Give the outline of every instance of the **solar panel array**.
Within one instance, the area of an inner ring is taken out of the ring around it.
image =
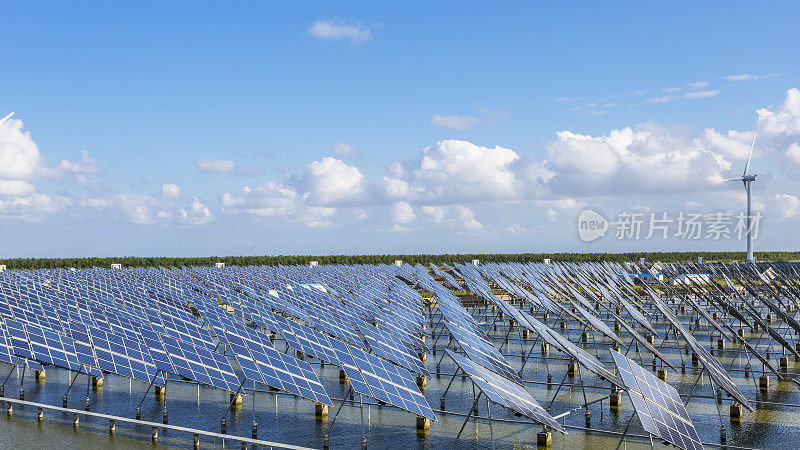
[[[611,263],[496,263],[476,265],[455,263],[424,266],[420,264],[299,267],[195,267],[177,268],[8,271],[0,273],[0,361],[40,369],[50,366],[102,376],[109,373],[162,385],[170,374],[234,392],[248,379],[324,404],[333,404],[312,366],[299,353],[342,367],[355,392],[433,420],[435,415],[415,382],[415,376],[432,376],[420,355],[429,351],[429,324],[447,340],[448,354],[493,401],[559,431],[561,426],[527,393],[522,378],[503,351],[513,327],[504,325],[499,338],[492,313],[508,315],[517,326],[531,331],[589,371],[615,385],[635,390],[623,369],[631,373],[641,396],[631,396],[645,429],[668,440],[688,442],[676,418],[689,418],[678,410],[657,416],[650,402],[663,409],[675,391],[653,382],[652,374],[639,374],[634,361],[624,363],[619,376],[611,372],[608,359],[596,354],[597,345],[644,346],[646,355],[674,367],[640,332],[656,336],[655,317],[660,314],[698,356],[714,381],[738,402],[751,409],[745,396],[724,368],[683,323],[691,320],[658,297],[673,298],[697,312],[718,336],[737,339],[729,321],[716,320],[703,308],[717,307],[762,328],[787,351],[795,351],[788,338],[760,318],[761,309],[774,313],[793,330],[798,322],[780,309],[800,298],[798,287],[786,278],[798,273],[776,266],[777,275],[737,266],[717,266],[726,283],[702,288],[687,282],[680,286],[692,297],[675,297],[664,283],[643,299],[634,279],[656,269]],[[577,345],[576,333],[589,327],[609,338]],[[479,306],[467,308],[460,298],[467,290]],[[685,272],[692,267],[663,265],[664,271]],[[563,321],[562,333],[552,328],[552,320]],[[440,314],[441,324],[431,322],[432,315]],[[678,339],[678,335],[667,332],[664,339]],[[757,352],[753,345],[743,341],[747,350]],[[723,295],[708,297],[715,289]],[[759,299],[766,309],[754,306]],[[520,348],[529,345],[520,337]]]
[[[623,380],[643,428],[648,432],[660,437],[678,447],[688,450],[701,450],[703,446],[692,422],[677,392],[673,387],[658,379],[631,360],[612,350],[611,353],[620,375]]]

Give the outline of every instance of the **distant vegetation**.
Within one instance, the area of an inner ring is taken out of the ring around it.
[[[648,261],[677,262],[696,262],[698,256],[703,256],[706,262],[719,262],[742,261],[745,252],[653,252],[648,253],[545,253],[495,254],[444,254],[390,255],[341,255],[313,256],[307,255],[200,257],[148,257],[24,258],[0,260],[9,269],[75,268],[110,267],[112,263],[120,263],[125,267],[149,267],[212,266],[219,261],[231,266],[262,265],[308,265],[310,261],[317,261],[321,264],[390,264],[397,260],[402,260],[413,265],[417,263],[468,262],[475,259],[485,262],[540,262],[547,257],[554,262],[574,262],[607,261],[616,262],[635,261],[644,256]],[[757,259],[761,262],[780,262],[800,260],[800,252],[756,252]]]

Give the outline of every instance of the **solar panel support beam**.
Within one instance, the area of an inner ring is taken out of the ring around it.
[[[145,393],[142,399],[137,407],[137,410],[140,410],[141,406],[142,405],[150,390],[155,380],[158,375],[159,371],[158,371],[154,374],[153,378],[148,386],[148,388]],[[87,397],[88,395],[88,389],[87,391]]]
[[[328,437],[332,428],[335,423],[336,419],[344,404],[353,389],[352,385],[350,385],[347,391],[343,397],[342,401],[339,405],[335,414],[327,428],[325,435],[326,439]]]
[[[236,400],[241,398],[242,397],[238,397],[239,392],[240,392],[243,385],[247,378],[243,378],[242,382],[241,382],[239,387],[230,402],[228,408],[227,408],[225,413],[222,418],[224,420],[227,416]]]
[[[452,448],[455,449],[458,441],[471,416],[476,412],[476,407],[480,398],[483,393],[482,389],[476,398],[469,410],[469,412],[466,416],[464,421],[457,435]]]

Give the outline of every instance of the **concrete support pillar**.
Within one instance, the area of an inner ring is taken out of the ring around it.
[[[152,427],[151,428],[151,435],[152,441],[153,443],[157,443],[158,439],[158,428],[154,426]]]
[[[340,383],[345,383],[347,380],[347,376],[345,371],[343,370],[345,369],[340,369],[339,374],[339,379]]]
[[[549,354],[549,343],[545,342],[544,342],[541,344],[542,354],[546,355]]]
[[[743,410],[742,405],[735,404],[731,404],[733,405],[730,405],[730,420],[733,422],[737,422],[741,421],[743,413]]]
[[[420,390],[424,392],[427,388],[427,378],[421,375],[420,375],[416,377],[416,383]]]
[[[665,369],[659,369],[657,373],[657,377],[662,381],[666,383],[667,381],[667,373]]]
[[[109,420],[109,434],[112,436],[116,435],[115,434],[115,422],[112,418],[112,420]]]
[[[243,400],[241,394],[235,394],[231,393],[230,396],[230,401],[233,405],[234,407],[238,407],[242,405]]]
[[[155,389],[154,394],[156,398],[165,398],[166,393],[166,389],[164,387],[160,386],[155,386]]]
[[[39,422],[43,421],[43,409],[40,407],[38,407],[37,410],[37,419]]]
[[[779,359],[779,366],[782,371],[788,371],[788,367],[789,363],[788,358],[787,356],[781,356]]]
[[[618,393],[613,393],[609,398],[610,409],[613,411],[618,411],[621,407],[621,393],[617,392]]]
[[[78,428],[79,426],[79,415],[77,414],[73,414],[73,426],[74,428]]]
[[[770,381],[769,376],[765,374],[759,377],[759,388],[764,391],[768,390],[770,385]]]
[[[543,448],[547,448],[551,447],[552,443],[552,436],[551,432],[547,431],[542,431],[537,434],[537,447]]]
[[[91,380],[92,384],[93,389],[101,389],[103,385],[103,378],[92,376]]]
[[[323,404],[319,403],[315,403],[315,416],[317,421],[323,421],[327,420],[328,416],[328,405]]]
[[[577,373],[578,368],[576,362],[573,362],[568,365],[568,374],[570,377],[574,377]]]
[[[34,372],[35,376],[35,380],[38,382],[44,382],[45,380],[45,372],[43,371],[35,370]]]
[[[417,416],[416,423],[416,427],[417,433],[426,434],[430,432],[430,420],[426,417],[421,416]]]

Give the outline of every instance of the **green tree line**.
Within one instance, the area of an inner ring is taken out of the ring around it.
[[[220,261],[229,266],[239,266],[262,265],[270,266],[285,265],[307,265],[312,261],[317,261],[321,264],[390,264],[397,260],[413,264],[468,262],[477,259],[484,263],[493,262],[540,262],[546,259],[556,262],[596,262],[603,261],[616,262],[637,261],[642,257],[651,262],[695,262],[700,255],[707,262],[722,262],[743,261],[744,252],[647,252],[643,253],[528,253],[506,254],[420,254],[398,255],[309,255],[176,257],[132,257],[38,258],[17,258],[0,260],[9,269],[80,268],[102,267],[110,268],[112,263],[119,263],[126,267],[156,267],[211,266]],[[783,262],[800,260],[800,252],[755,252],[759,262]]]

